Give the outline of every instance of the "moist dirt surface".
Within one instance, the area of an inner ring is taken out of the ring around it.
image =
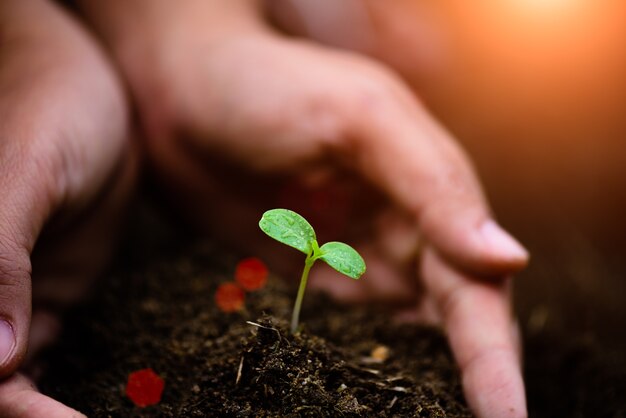
[[[114,266],[85,304],[67,313],[64,331],[57,345],[42,355],[40,390],[92,417],[472,417],[464,401],[458,372],[443,335],[436,329],[406,324],[394,324],[378,306],[339,306],[323,295],[308,291],[304,301],[301,330],[293,336],[287,331],[296,283],[287,284],[271,273],[266,288],[246,294],[245,310],[228,314],[219,310],[213,297],[219,284],[232,281],[235,265],[245,254],[219,249],[214,243],[189,239],[188,234],[168,227],[149,210],[137,217]],[[573,332],[564,327],[550,326],[557,304],[548,304],[520,317],[524,340],[524,370],[530,418],[575,417],[626,418],[626,357],[618,342],[625,341],[623,328],[605,322],[604,341],[593,332]],[[125,393],[129,373],[151,367],[166,383],[160,404],[142,408],[135,406]],[[525,275],[553,278],[555,269],[540,259]],[[582,311],[564,311],[568,318],[586,318]],[[530,300],[538,291],[521,295]],[[572,265],[567,259],[558,265]]]
[[[245,310],[234,313],[223,313],[216,305],[214,297],[218,285],[232,280],[237,258],[219,251],[211,243],[189,245],[175,255],[155,257],[131,270],[112,274],[103,282],[92,302],[68,314],[64,336],[59,344],[45,355],[46,374],[40,385],[44,392],[92,417],[455,417],[472,417],[464,400],[458,371],[442,334],[435,329],[412,325],[398,325],[374,308],[340,306],[321,294],[310,292],[305,297],[301,331],[289,334],[287,320],[290,316],[295,288],[271,275],[266,288],[246,294]],[[129,373],[149,367],[165,380],[165,389],[160,404],[142,408],[136,407],[124,393]]]

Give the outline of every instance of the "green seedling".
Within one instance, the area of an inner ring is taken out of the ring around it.
[[[293,311],[291,323],[291,330],[293,334],[297,330],[302,302],[307,284],[309,272],[316,260],[320,259],[339,272],[353,279],[359,279],[366,270],[365,262],[356,250],[343,242],[329,242],[319,247],[315,233],[311,225],[300,215],[290,210],[284,209],[273,209],[264,213],[259,223],[260,228],[271,237],[306,254],[305,264],[300,283]]]

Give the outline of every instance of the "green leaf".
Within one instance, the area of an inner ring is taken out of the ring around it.
[[[315,233],[311,225],[300,215],[290,210],[284,209],[273,209],[264,213],[259,223],[260,228],[268,235],[276,240],[299,250],[308,255],[312,253],[312,244],[316,239]]]
[[[365,263],[363,259],[355,249],[348,245],[340,242],[329,242],[321,246],[320,249],[323,255],[319,257],[336,270],[354,279],[359,279],[366,269]]]

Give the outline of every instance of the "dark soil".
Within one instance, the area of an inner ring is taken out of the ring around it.
[[[570,418],[626,418],[626,304],[626,258],[626,246],[610,245],[591,240],[573,225],[552,220],[551,225],[527,227],[524,242],[531,244],[532,261],[530,267],[516,278],[517,313],[524,333],[524,364],[529,414],[533,418],[565,417]]]
[[[526,342],[526,381],[529,403],[529,416],[535,418],[548,418],[557,417],[580,418],[586,417],[601,418],[626,418],[626,361],[623,352],[611,352],[602,347],[593,339],[581,337],[577,338],[548,336],[528,338]]]
[[[67,329],[60,345],[48,354],[48,371],[40,386],[44,392],[92,417],[193,417],[216,416],[253,417],[471,417],[463,398],[458,372],[442,335],[437,330],[411,325],[392,325],[388,317],[373,309],[339,306],[320,294],[307,294],[302,318],[305,322],[301,332],[291,335],[286,329],[295,290],[272,276],[266,289],[248,294],[244,313],[225,314],[217,308],[213,298],[218,284],[231,280],[238,257],[221,254],[210,244],[200,244],[181,252],[179,256],[162,259],[158,257],[131,272],[113,274],[104,284],[91,304],[75,311],[68,318]],[[161,404],[140,409],[123,394],[128,373],[148,367],[154,369],[166,382]],[[371,352],[378,347],[389,348],[389,357],[383,361],[374,360]]]
[[[46,393],[94,417],[160,417],[231,416],[236,417],[327,416],[471,417],[462,397],[458,373],[442,335],[434,329],[408,325],[394,325],[377,308],[341,307],[321,295],[309,294],[305,297],[302,332],[294,336],[285,331],[295,290],[272,276],[266,289],[248,295],[245,312],[229,315],[218,311],[213,298],[217,285],[231,280],[238,257],[234,251],[218,252],[212,244],[186,245],[187,239],[168,229],[150,210],[141,212],[118,259],[118,267],[103,282],[90,303],[69,313],[62,342],[45,356],[47,370],[39,387]],[[524,365],[530,418],[626,418],[626,333],[623,309],[600,316],[610,306],[588,290],[617,289],[626,274],[626,268],[606,272],[607,264],[578,250],[571,257],[553,256],[555,243],[547,243],[542,232],[531,268],[518,279],[518,312],[524,334]],[[124,393],[128,373],[150,366],[166,381],[162,403],[142,409],[134,406]],[[389,358],[381,363],[372,362],[371,350],[381,346],[389,348]],[[592,283],[579,296],[571,283]],[[624,301],[623,291],[609,296]],[[615,279],[610,289],[605,284],[613,275]],[[578,276],[590,276],[586,282]]]

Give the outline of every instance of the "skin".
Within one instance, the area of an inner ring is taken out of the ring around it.
[[[151,165],[174,206],[191,221],[213,235],[270,261],[297,277],[278,247],[271,247],[257,229],[259,214],[281,202],[281,191],[293,186],[305,200],[310,193],[327,192],[339,186],[349,194],[345,204],[346,222],[341,235],[332,237],[352,244],[364,255],[369,271],[358,285],[317,268],[310,283],[329,289],[342,299],[354,301],[380,299],[406,307],[402,315],[443,325],[462,371],[466,397],[479,417],[525,417],[527,412],[509,293],[509,276],[525,266],[528,256],[524,249],[495,223],[469,160],[447,131],[435,121],[402,78],[389,67],[363,55],[334,49],[301,39],[287,38],[267,24],[261,4],[251,1],[188,1],[183,4],[151,0],[97,2],[82,0],[79,6],[117,60],[137,103]]]
[[[40,0],[4,1],[0,6],[0,122],[0,188],[2,195],[0,202],[0,319],[9,325],[15,341],[3,344],[10,349],[9,356],[0,365],[0,417],[77,417],[83,415],[37,392],[31,380],[17,370],[20,365],[26,368],[37,351],[54,339],[58,326],[57,316],[67,304],[78,298],[108,257],[116,228],[134,183],[137,154],[129,142],[127,106],[119,81],[101,52],[79,24],[50,2]]]
[[[176,5],[166,0],[106,1],[79,1],[82,12],[109,49],[133,95],[141,121],[149,163],[178,209],[207,231],[260,256],[276,253],[261,236],[256,225],[260,213],[280,200],[280,191],[293,184],[306,192],[331,190],[339,184],[347,191],[345,239],[365,255],[370,273],[356,289],[318,269],[311,281],[346,299],[400,301],[419,319],[443,324],[462,370],[467,399],[479,417],[524,417],[526,412],[508,292],[508,276],[525,266],[528,254],[494,222],[470,163],[462,150],[430,115],[402,79],[385,65],[364,56],[282,36],[266,23],[260,5],[251,1],[191,1]],[[7,194],[0,204],[2,267],[1,317],[11,321],[18,336],[17,347],[10,359],[1,366],[0,374],[7,377],[19,366],[28,345],[31,252],[36,241],[43,258],[37,272],[56,271],[50,263],[61,258],[47,248],[55,248],[54,231],[75,244],[97,233],[99,243],[108,242],[105,233],[118,215],[132,182],[133,165],[128,142],[127,110],[119,83],[96,46],[72,19],[44,0],[2,3],[3,31],[14,34],[15,48],[3,48],[0,82],[1,136],[26,140],[3,141],[0,147],[0,181]],[[0,417],[74,417],[78,413],[34,391],[29,379],[15,373],[0,385]],[[35,304],[53,296],[52,275],[34,281]],[[34,331],[51,328],[32,322],[31,343],[49,341],[52,337]],[[67,292],[83,282],[73,281],[55,296],[67,303]],[[97,263],[89,263],[74,276],[89,277]],[[102,211],[105,217],[92,224],[88,215]],[[32,317],[50,320],[46,312]],[[366,230],[354,230],[353,225],[367,225]],[[95,199],[99,210],[88,211]],[[37,241],[45,224],[47,235]]]

